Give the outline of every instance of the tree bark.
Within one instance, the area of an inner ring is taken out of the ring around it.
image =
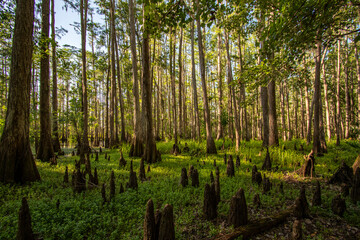
[[[143,24],[144,28],[143,33],[143,41],[142,45],[143,49],[143,76],[142,78],[144,95],[143,93],[145,104],[145,118],[147,122],[145,141],[145,147],[143,159],[149,164],[157,162],[160,158],[159,152],[157,150],[156,145],[153,134],[152,115],[152,98],[150,68],[150,56],[149,41],[150,33],[148,24],[148,21],[150,14],[145,11],[149,5],[149,0],[145,0],[143,8]]]
[[[87,68],[86,63],[87,65],[86,52],[86,39],[87,23],[88,1],[89,0],[80,0],[80,5],[81,27],[81,31],[82,53],[82,99],[83,121],[83,134],[82,138],[80,155],[80,159],[82,162],[85,160],[85,156],[89,151],[88,128],[88,109],[87,86]]]
[[[201,137],[200,134],[200,126],[199,113],[198,104],[197,89],[196,82],[195,63],[195,52],[194,47],[195,43],[194,36],[194,20],[191,25],[191,49],[192,75],[192,94],[194,111],[195,125],[195,131],[193,135],[195,140],[197,138],[199,141]]]
[[[219,98],[218,101],[218,117],[217,136],[217,140],[222,139],[224,134],[223,132],[223,128],[221,120],[222,119],[223,99],[222,73],[221,60],[222,44],[222,40],[221,31],[218,32],[217,41],[217,65],[217,69],[218,87]]]
[[[240,126],[238,116],[239,118],[238,114],[237,103],[235,95],[235,90],[233,86],[231,86],[233,79],[232,70],[230,53],[229,40],[229,35],[225,30],[225,41],[227,56],[227,65],[228,79],[229,85],[231,89],[231,93],[232,99],[234,115],[235,129],[235,135],[236,147],[236,151],[240,150],[239,149],[240,143]]]
[[[39,148],[37,154],[37,159],[47,162],[54,156],[54,152],[52,142],[51,131],[50,108],[50,91],[49,60],[49,22],[50,0],[42,0],[42,19],[41,34],[40,49],[41,53],[40,66],[40,137]]]
[[[54,1],[56,0],[51,0],[51,23],[52,53],[52,78],[53,84],[52,97],[52,101],[53,113],[52,111],[53,119],[53,140],[52,138],[54,152],[57,152],[61,151],[58,131],[58,115],[59,115],[58,111],[57,82],[57,59],[56,55],[55,24],[55,12],[54,10],[55,6]]]
[[[321,40],[317,40],[316,44],[315,59],[315,71],[314,92],[314,124],[313,145],[313,150],[314,154],[321,154],[322,152],[320,142],[320,99],[321,95],[320,93],[321,89],[320,82],[321,55],[321,51],[322,45]]]
[[[115,105],[116,93],[116,74],[115,53],[115,43],[116,39],[115,34],[115,13],[114,15],[115,8],[113,0],[110,0],[110,37],[109,35],[110,41],[110,48],[111,52],[109,54],[111,57],[111,81],[110,102],[110,142],[109,146],[110,148],[117,145],[116,133],[115,124],[115,113],[115,109],[117,106]]]
[[[279,145],[278,134],[277,125],[276,106],[275,84],[275,80],[271,80],[268,85],[268,90],[269,114],[269,146],[277,146]]]
[[[136,49],[135,26],[135,13],[133,0],[129,0],[129,4],[130,38],[130,45],[132,57],[132,62],[133,84],[134,106],[134,133],[133,146],[135,151],[131,152],[130,156],[134,156],[141,157],[143,154],[143,149],[140,129],[140,125],[141,117],[140,112],[139,91],[138,80],[137,57]]]
[[[11,65],[10,72],[8,102],[4,129],[0,142],[0,182],[7,183],[18,183],[22,184],[26,182],[30,182],[40,180],[40,176],[38,171],[31,151],[29,137],[30,98],[31,66],[32,61],[33,41],[34,5],[34,0],[18,0],[15,11],[15,24],[12,45]]]
[[[340,98],[340,80],[341,68],[340,70],[341,64],[340,52],[341,46],[341,40],[338,40],[338,44],[337,63],[337,80],[336,102],[337,100],[336,109],[336,145],[340,146],[341,130],[341,117]]]
[[[207,88],[206,84],[205,75],[205,62],[203,49],[203,45],[202,34],[201,29],[200,16],[197,16],[197,20],[198,42],[199,53],[200,65],[200,73],[202,84],[203,95],[204,107],[204,113],[206,129],[207,141],[207,153],[212,154],[216,154],[217,152],[214,140],[213,141],[212,133],[210,115],[210,110],[208,104]],[[196,4],[198,8],[198,12],[199,10],[199,0],[196,0]]]
[[[183,35],[183,30],[181,27],[180,31],[179,48],[178,65],[179,63],[179,97],[178,95],[179,101],[179,133],[180,137],[183,137],[184,133],[183,132],[184,125],[183,127],[183,108],[182,99],[183,79],[183,74],[182,57],[182,53]]]
[[[356,44],[355,45],[355,53],[356,65],[356,69],[358,81],[358,87],[357,91],[358,95],[358,110],[357,115],[359,125],[360,123],[360,70],[359,55],[358,48]]]
[[[331,127],[329,107],[328,94],[328,85],[326,79],[325,63],[323,66],[323,70],[324,88],[324,97],[325,105],[326,123],[326,127],[328,140],[331,140]]]

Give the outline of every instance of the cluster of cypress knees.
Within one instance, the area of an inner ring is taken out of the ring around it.
[[[230,200],[230,208],[228,216],[228,224],[238,228],[242,226],[249,226],[249,228],[243,228],[231,234],[220,236],[219,239],[231,239],[237,236],[247,237],[258,232],[263,231],[285,220],[288,216],[292,215],[296,217],[293,226],[292,239],[302,239],[301,224],[301,219],[309,217],[309,206],[306,197],[304,184],[300,190],[300,195],[296,200],[294,205],[280,213],[270,217],[260,220],[255,223],[250,224],[248,220],[248,214],[246,200],[244,191],[241,187]],[[175,230],[173,208],[170,204],[166,204],[162,212],[158,208],[154,214],[154,205],[151,198],[147,203],[144,225],[144,239],[148,240],[153,239],[175,239]],[[206,183],[204,190],[203,215],[208,220],[213,220],[217,218],[217,206],[220,201],[220,175],[219,168],[214,160],[216,178],[211,171],[210,176],[210,184]],[[341,166],[329,181],[329,183],[351,183],[351,188],[350,197],[354,203],[360,200],[360,170],[359,166],[355,166],[354,171],[343,162]],[[96,167],[92,175],[90,163],[90,155],[85,156],[85,170],[80,170],[81,161],[75,161],[75,169],[72,175],[72,185],[75,193],[79,193],[86,190],[86,174],[90,175],[87,185],[89,190],[99,185]],[[23,198],[21,207],[19,213],[17,239],[24,239],[31,240],[36,238],[32,231],[30,211],[26,198]],[[345,200],[340,196],[347,197],[349,194],[349,188],[346,184],[341,189],[341,195],[339,194],[333,198],[331,206],[332,211],[342,217],[346,209]],[[186,168],[182,168],[181,173],[180,183],[184,188],[189,184],[188,173],[193,187],[199,187],[199,172],[192,165],[187,173]],[[262,185],[264,194],[270,191],[272,187],[270,179],[258,172],[255,164],[252,169],[252,183]],[[107,200],[105,189],[105,184],[102,184],[101,193],[104,205],[115,196],[115,178],[113,170],[110,179],[110,198]],[[312,153],[310,153],[301,169],[304,175],[306,174],[313,175],[315,159]],[[234,161],[231,154],[228,159],[226,153],[224,156],[224,162],[227,166],[226,173],[228,177],[235,177]],[[131,160],[130,167],[129,181],[126,185],[127,188],[137,189],[138,186],[136,174],[133,170],[133,164]],[[321,206],[321,189],[319,181],[317,181],[312,201],[313,206]],[[261,170],[272,170],[269,151],[268,150]],[[146,180],[145,174],[144,163],[142,158],[140,165],[139,177],[141,181]],[[255,194],[253,200],[253,206],[259,208],[261,204],[259,194]],[[64,184],[69,183],[68,168],[67,166],[64,177]],[[126,166],[126,162],[122,153],[119,162],[119,166]],[[278,186],[279,192],[284,194],[282,181]],[[240,159],[237,155],[236,162],[236,167],[240,167]],[[120,183],[120,193],[124,193],[124,187]],[[60,205],[59,199],[56,204],[57,209]],[[98,152],[96,152],[96,157],[95,161],[98,161]],[[110,160],[110,156],[105,155],[105,159]],[[360,162],[360,158],[355,163]],[[150,171],[150,165],[147,170]]]

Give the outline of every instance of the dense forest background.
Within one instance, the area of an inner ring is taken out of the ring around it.
[[[338,140],[359,137],[360,107],[360,69],[358,57],[358,27],[359,7],[356,1],[201,1],[147,2],[108,1],[80,2],[66,0],[63,7],[81,12],[81,20],[74,24],[83,42],[81,49],[71,46],[58,46],[57,41],[67,29],[54,29],[53,10],[47,17],[41,19],[41,3],[36,4],[34,24],[34,48],[31,74],[30,107],[30,140],[37,151],[42,144],[41,132],[51,132],[55,152],[59,150],[60,145],[80,145],[84,130],[91,146],[114,147],[124,141],[130,142],[134,135],[144,144],[146,136],[146,109],[151,111],[153,137],[158,140],[185,138],[200,139],[207,136],[209,152],[214,152],[211,138],[220,139],[227,137],[239,145],[241,140],[259,139],[263,141],[263,145],[277,145],[280,139],[304,138],[313,143],[315,152],[326,152],[326,141],[332,138]],[[0,81],[1,93],[0,130],[4,127],[7,105],[10,71],[12,31],[14,27],[14,1],[4,1],[1,13],[1,70]],[[150,108],[147,109],[144,68],[149,63]],[[41,79],[41,59],[45,53],[50,59],[49,74]],[[95,12],[104,16],[105,26],[92,21]],[[49,82],[47,92],[41,101],[42,82]],[[51,113],[46,125],[40,123],[42,116]],[[51,34],[43,32],[42,26],[51,25]],[[148,53],[144,52],[143,42],[146,38]],[[42,106],[47,108],[42,115]]]

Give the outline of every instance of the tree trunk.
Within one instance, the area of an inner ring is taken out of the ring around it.
[[[177,133],[178,135],[177,124],[177,111],[175,85],[175,61],[174,63],[175,57],[175,51],[176,39],[175,39],[173,44],[173,33],[171,28],[170,33],[170,54],[169,58],[170,62],[170,75],[171,79],[172,105],[173,127],[174,127],[173,131],[174,137],[174,144],[177,145],[178,143],[178,138]],[[174,36],[176,36],[176,33],[174,33]]]
[[[347,140],[350,136],[350,133],[351,111],[350,97],[349,88],[349,72],[348,63],[349,59],[348,54],[348,48],[347,41],[348,43],[348,38],[346,38],[345,45],[346,43],[346,47],[345,49],[346,53],[345,80],[345,92],[346,110],[346,122],[345,133],[345,137]]]
[[[139,92],[138,81],[137,58],[136,48],[135,27],[135,13],[133,0],[129,0],[129,7],[130,29],[130,43],[132,58],[132,62],[133,84],[134,106],[134,132],[133,147],[135,151],[131,152],[130,156],[135,156],[140,157],[143,155],[143,151],[142,140],[140,134],[140,124],[141,118],[140,111]]]
[[[233,86],[231,86],[233,81],[232,69],[231,62],[230,52],[229,43],[229,35],[225,30],[225,41],[227,56],[227,65],[228,79],[229,85],[231,89],[231,94],[233,106],[234,115],[235,127],[235,135],[236,147],[236,151],[240,150],[239,149],[240,143],[240,126],[238,116],[239,118],[238,114],[237,103],[235,95],[235,90]]]
[[[360,71],[359,54],[358,49],[356,43],[355,45],[355,53],[356,65],[356,69],[358,81],[358,87],[357,91],[358,95],[358,113],[357,111],[358,124],[360,124]]]
[[[120,74],[120,63],[118,46],[117,39],[115,39],[115,49],[116,55],[117,69],[118,85],[119,95],[121,122],[121,133],[120,140],[121,142],[125,142],[126,140],[125,119],[124,114],[124,105],[122,89],[122,84]],[[116,35],[115,36],[116,38]]]
[[[55,12],[54,10],[55,6],[54,1],[56,0],[51,0],[51,23],[52,53],[52,76],[53,84],[52,97],[52,101],[53,113],[52,111],[53,119],[53,148],[54,152],[58,152],[61,151],[58,130],[58,112],[57,81],[57,66],[56,51],[55,30]]]
[[[183,84],[183,78],[182,54],[183,33],[183,29],[181,27],[180,31],[179,48],[178,64],[179,64],[179,104],[179,133],[180,137],[183,137],[183,114],[182,94]]]
[[[33,39],[34,5],[34,0],[18,0],[15,12],[15,24],[12,45],[11,65],[10,72],[9,89],[7,110],[4,129],[0,142],[0,182],[7,183],[22,183],[40,180],[40,176],[38,171],[31,151],[29,137],[30,98],[31,66],[32,61]]]
[[[149,5],[149,0],[145,0],[143,8],[143,24],[144,28],[143,33],[143,41],[142,45],[143,49],[143,75],[142,79],[143,83],[144,98],[145,104],[145,118],[147,123],[145,141],[145,147],[143,159],[149,164],[157,162],[160,158],[159,152],[157,150],[155,141],[153,136],[152,113],[152,93],[151,88],[150,63],[150,56],[149,41],[150,33],[148,24],[148,20],[150,16],[150,13],[146,13],[145,10]]]
[[[43,161],[48,162],[54,156],[54,152],[52,143],[51,132],[50,107],[50,90],[49,67],[49,40],[48,42],[49,34],[49,16],[50,4],[49,0],[42,0],[42,21],[41,34],[40,49],[41,53],[40,66],[40,137],[39,148],[37,154],[37,158]]]
[[[322,153],[321,149],[320,140],[320,101],[321,93],[320,95],[321,88],[320,84],[321,52],[321,44],[322,44],[321,40],[317,40],[316,44],[315,59],[315,71],[314,92],[314,124],[313,145],[313,150],[314,154],[320,154]]]
[[[110,37],[109,35],[110,43],[110,48],[111,52],[109,54],[111,57],[111,81],[110,102],[110,142],[109,146],[110,148],[117,145],[116,133],[115,124],[115,111],[116,105],[115,107],[116,91],[116,74],[115,53],[115,20],[115,13],[114,15],[115,8],[113,0],[110,0]]]
[[[250,141],[249,134],[248,126],[247,113],[246,95],[245,88],[245,82],[240,82],[241,94],[241,104],[242,104],[241,108],[243,113],[242,130],[242,138],[246,140],[246,141]],[[241,43],[240,34],[239,37],[239,68],[240,74],[242,73],[243,69],[243,60],[241,47]]]
[[[289,101],[290,103],[289,92],[289,87],[288,89],[287,84],[285,80],[285,85],[284,85],[286,93],[286,101],[287,99],[286,103],[287,113],[288,131],[288,140],[292,140],[292,131],[291,127],[290,110],[290,106],[288,105],[290,105]]]
[[[287,138],[286,133],[286,127],[285,110],[285,94],[284,92],[286,91],[284,86],[285,85],[281,83],[280,86],[280,101],[281,113],[282,131],[283,140],[286,141]]]
[[[324,88],[324,94],[325,106],[326,122],[327,136],[329,141],[331,138],[331,131],[330,124],[331,126],[330,119],[329,105],[328,96],[328,87],[327,83],[326,78],[325,63],[323,66],[323,70]]]
[[[305,95],[306,101],[305,99],[306,111],[307,120],[306,124],[307,140],[307,144],[310,144],[311,140],[311,126],[312,120],[310,112],[310,100],[308,90],[308,80],[306,76],[305,78]],[[305,59],[304,61],[304,69],[305,67]]]
[[[337,63],[337,80],[336,102],[337,100],[336,109],[336,145],[340,145],[341,126],[341,117],[340,98],[340,80],[341,68],[340,70],[341,64],[340,52],[341,44],[341,40],[338,40],[338,44]]]
[[[200,63],[200,73],[202,84],[203,93],[204,109],[204,113],[206,129],[207,141],[207,153],[212,154],[216,154],[217,152],[214,140],[213,141],[212,133],[210,115],[210,110],[208,104],[207,88],[206,84],[205,75],[205,62],[203,49],[203,45],[202,34],[201,29],[200,16],[197,16],[197,20],[198,42],[199,55]],[[199,0],[196,0],[196,4],[199,8]]]
[[[201,137],[200,134],[200,126],[199,113],[198,104],[197,89],[196,82],[195,63],[195,53],[194,46],[195,42],[194,37],[194,20],[191,25],[191,49],[192,75],[192,88],[193,92],[192,94],[194,109],[195,127],[195,131],[193,135],[195,140],[196,137],[199,141]]]
[[[217,45],[217,51],[218,49],[217,55],[218,53],[217,60],[217,66],[218,90],[219,95],[218,106],[218,117],[217,136],[216,140],[222,139],[224,134],[223,132],[223,128],[221,120],[222,118],[223,103],[223,99],[222,72],[221,61],[222,43],[222,39],[221,32],[220,30],[218,34]]]
[[[269,146],[277,146],[279,145],[278,134],[277,125],[276,106],[276,98],[275,91],[276,89],[275,84],[275,80],[271,80],[268,85],[268,89],[269,115]]]

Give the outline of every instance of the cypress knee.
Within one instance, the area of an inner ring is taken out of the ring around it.
[[[167,204],[166,204],[162,212],[161,221],[160,219],[159,236],[158,240],[175,240],[175,230],[174,223],[173,208],[171,205]]]
[[[216,218],[217,216],[217,206],[216,202],[215,187],[213,183],[211,186],[208,184],[205,185],[204,196],[204,200],[203,211],[204,215],[207,220],[212,220]]]
[[[266,170],[270,171],[271,169],[271,161],[268,147],[267,150],[266,156],[264,162],[262,166],[262,170]]]
[[[234,228],[244,225],[246,225],[248,221],[248,217],[246,201],[243,189],[241,187],[238,192],[232,198],[230,204],[230,208],[229,212],[228,221],[229,224],[234,226]]]
[[[110,183],[110,199],[113,199],[115,195],[115,180],[114,171],[111,172]]]
[[[183,187],[186,187],[188,184],[188,178],[186,168],[182,168],[181,174],[181,178],[180,183]]]
[[[231,156],[230,154],[229,159],[227,163],[227,176],[229,177],[233,177],[235,174],[234,167],[234,163],[232,158],[232,154]]]
[[[316,186],[316,188],[313,196],[312,205],[315,206],[320,206],[321,204],[321,190],[319,181],[317,181]]]
[[[17,240],[33,240],[35,239],[33,233],[31,223],[31,217],[29,207],[27,201],[25,197],[23,197],[22,200],[22,204],[19,212],[18,229],[16,237]]]
[[[155,224],[154,207],[152,199],[149,199],[146,206],[146,212],[144,222],[144,233],[143,240],[155,240],[155,230],[156,232]]]
[[[215,182],[215,191],[217,205],[220,201],[220,189],[219,174],[219,169],[220,168],[216,167],[216,172],[215,170],[216,175]]]

